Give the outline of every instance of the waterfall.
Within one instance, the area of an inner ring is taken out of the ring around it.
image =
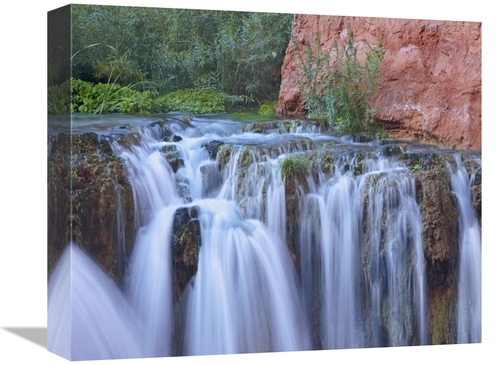
[[[427,323],[425,261],[423,251],[421,213],[416,200],[416,190],[415,183],[408,169],[399,163],[388,159],[381,158],[377,161],[368,161],[369,171],[363,178],[363,184],[368,188],[365,192],[367,217],[365,233],[370,251],[366,274],[367,278],[369,302],[373,304],[370,315],[372,328],[367,332],[373,334],[371,346],[379,346],[384,344],[381,338],[380,326],[384,325],[388,333],[385,345],[397,346],[408,345],[413,332],[418,331],[417,342],[422,345],[427,344]],[[382,299],[383,291],[387,291],[386,300]]]
[[[420,344],[427,344],[425,266],[422,246],[420,213],[417,203],[414,183],[404,167],[386,158],[379,158],[375,160],[366,159],[364,172],[356,177],[348,167],[352,162],[339,159],[332,177],[319,179],[321,183],[313,188],[314,192],[305,197],[302,219],[301,247],[303,288],[305,298],[321,297],[321,318],[314,321],[323,325],[321,348],[349,348],[388,345],[407,345],[412,332],[413,320],[417,323]],[[362,282],[366,282],[368,301],[368,315],[363,329]],[[389,343],[383,342],[380,330],[383,324],[388,330]],[[387,291],[387,298],[383,301],[383,290]],[[367,211],[363,222],[363,210]],[[368,251],[362,258],[362,250]],[[365,341],[364,330],[367,334]]]
[[[248,215],[229,197],[208,198],[201,182],[206,181],[202,173],[209,166],[213,165],[206,151],[201,147],[208,139],[187,133],[177,142],[165,142],[145,130],[139,132],[141,144],[126,150],[115,144],[116,149],[126,161],[136,199],[141,201],[140,221],[145,223],[138,231],[129,271],[129,288],[131,301],[147,328],[146,342],[152,356],[168,355],[168,345],[172,340],[169,336],[172,326],[172,289],[170,285],[171,268],[169,252],[173,215],[179,206],[197,206],[200,212],[202,246],[197,272],[185,294],[187,305],[185,311],[186,324],[184,348],[187,354],[208,354],[293,350],[306,349],[307,340],[303,336],[299,297],[292,263],[283,242],[284,211],[268,213],[269,220],[279,221],[268,226]],[[165,146],[175,146],[184,164],[175,172],[166,163],[160,151]],[[275,206],[274,190],[279,190],[278,197],[283,207],[284,192],[277,164],[274,162],[272,185],[278,185],[277,189],[269,188],[268,206]],[[180,181],[184,182],[189,192],[186,200],[173,185]],[[247,196],[246,199],[262,201],[262,196]],[[231,188],[220,188],[225,192]]]
[[[303,218],[301,250],[303,279],[306,283],[304,297],[311,296],[312,285],[320,285],[321,300],[322,348],[326,349],[362,347],[363,343],[361,332],[361,310],[359,297],[360,289],[360,251],[358,233],[358,220],[355,203],[357,191],[357,186],[351,176],[337,174],[325,186],[321,186],[319,193],[306,196],[306,205],[314,209],[304,212],[308,215]],[[318,277],[311,268],[319,266],[320,270],[319,276],[320,284],[313,284],[314,277]],[[315,255],[308,251],[314,249]]]
[[[424,345],[430,343],[427,254],[424,250],[424,228],[415,175],[410,166],[409,158],[421,158],[419,147],[401,159],[380,151],[398,150],[391,146],[328,135],[317,125],[305,123],[266,123],[266,130],[221,119],[196,117],[188,123],[139,124],[131,129],[126,138],[111,138],[110,147],[123,166],[131,188],[134,211],[133,224],[126,221],[122,211],[125,191],[116,184],[117,218],[118,271],[124,275],[122,284],[116,285],[86,252],[75,243],[69,244],[49,279],[49,350],[72,359],[86,359],[220,354],[391,346]],[[472,209],[471,185],[473,178],[457,153],[455,163],[449,165],[452,192],[457,196],[460,234],[459,281],[457,303],[457,342],[481,342],[481,229]],[[292,155],[302,155],[311,161],[308,170],[284,179],[279,163]],[[133,247],[129,258],[125,252],[126,232],[134,225]],[[189,253],[189,266],[181,281],[177,276],[184,261]],[[188,253],[176,250],[194,236]]]
[[[145,333],[144,329],[124,295],[94,262],[92,258],[75,244],[70,243],[63,253],[57,266],[51,276],[48,285],[48,350],[72,360],[89,360],[110,359],[128,357],[133,358],[148,356],[144,349],[143,337]]]
[[[202,244],[198,270],[188,297],[185,349],[188,354],[209,354],[299,350],[307,348],[307,339],[303,334],[298,292],[295,283],[292,263],[284,246],[279,243],[260,221],[242,219],[235,204],[229,201],[209,201],[199,202],[201,210]]]
[[[456,166],[454,170],[450,167],[452,171],[452,189],[458,200],[459,224],[460,231],[459,252],[460,259],[459,264],[458,312],[457,325],[457,339],[458,343],[476,343],[481,342],[481,246],[481,231],[476,217],[472,207],[472,202],[470,189],[472,184],[473,176],[470,176],[462,162],[462,158],[460,154],[456,154],[455,157]],[[480,161],[474,161],[478,163],[480,167]]]

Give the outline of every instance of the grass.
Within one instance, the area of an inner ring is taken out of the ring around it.
[[[308,170],[309,166],[309,160],[306,156],[302,155],[291,155],[286,157],[280,161],[279,165],[281,172],[282,177],[286,178],[296,176],[304,173]]]

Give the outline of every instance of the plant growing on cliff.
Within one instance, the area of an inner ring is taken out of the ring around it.
[[[380,75],[378,68],[384,57],[384,52],[381,44],[373,46],[364,41],[365,51],[365,63],[361,63],[358,58],[354,32],[349,26],[346,40],[341,45],[335,39],[331,53],[323,49],[319,32],[314,43],[308,42],[305,54],[299,56],[299,66],[304,77],[297,82],[304,100],[304,105],[309,118],[318,118],[327,120],[331,129],[337,133],[353,133],[365,131],[374,131],[378,127],[374,119],[375,110],[370,108],[369,103],[380,81]]]
[[[285,178],[296,176],[299,174],[304,173],[308,170],[309,166],[309,161],[307,157],[303,155],[289,155],[279,162],[279,165],[282,177]]]

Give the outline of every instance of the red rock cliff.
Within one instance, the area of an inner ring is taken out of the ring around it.
[[[348,26],[352,27],[357,45],[361,46],[363,39],[375,46],[380,40],[385,51],[385,57],[380,67],[383,77],[378,89],[371,101],[372,107],[379,109],[376,118],[385,123],[391,136],[438,143],[448,147],[455,145],[460,148],[469,148],[481,152],[481,23],[475,22],[416,20],[315,15],[295,15],[292,27],[292,38],[287,49],[282,69],[282,83],[279,98],[278,112],[285,114],[295,114],[303,111],[301,96],[296,81],[301,75],[298,65],[298,52],[304,52],[307,42],[313,41],[317,33],[321,33],[322,46],[331,51],[335,38],[341,42],[346,37]]]

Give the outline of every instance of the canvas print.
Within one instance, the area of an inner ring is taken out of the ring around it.
[[[88,5],[63,6],[48,13],[48,133],[47,137],[48,247],[48,350],[70,360],[90,360],[474,343],[481,343],[481,23],[474,22],[277,13]]]

